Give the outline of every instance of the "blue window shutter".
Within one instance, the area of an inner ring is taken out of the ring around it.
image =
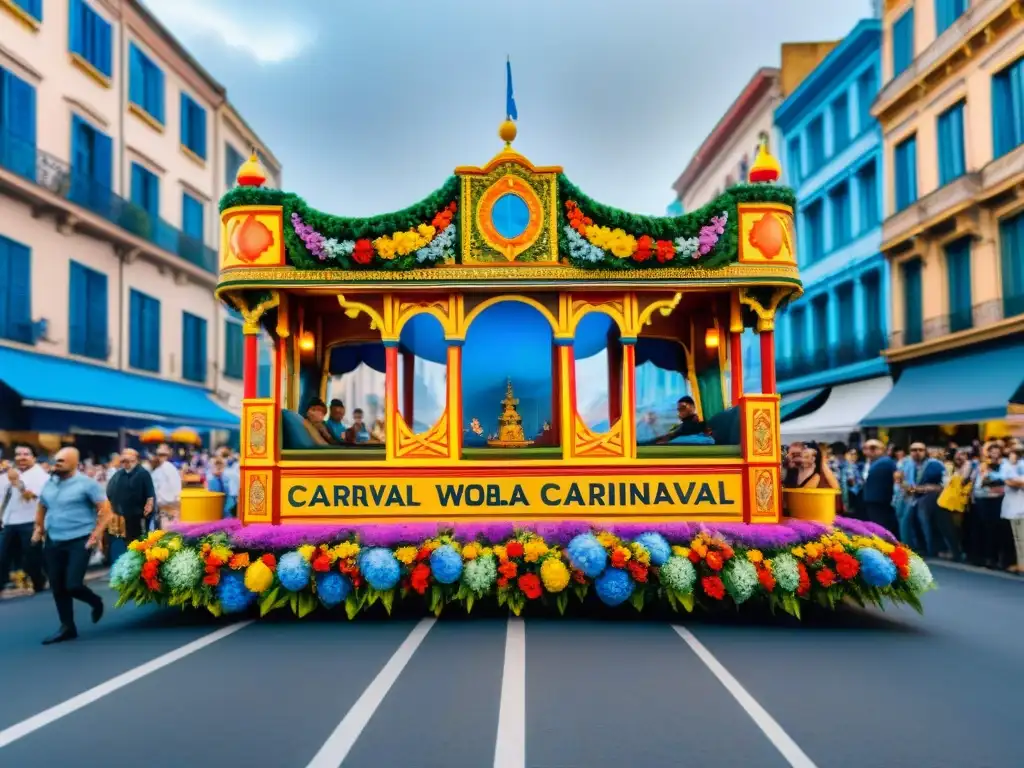
[[[129,47],[129,101],[148,110],[147,106],[145,74],[143,59],[140,50],[132,42]]]
[[[0,133],[5,134],[5,141],[0,146],[0,160],[8,168],[18,174],[34,181],[36,177],[36,134],[37,126],[36,103],[36,92],[33,86],[5,70],[0,69]]]
[[[98,19],[100,31],[100,49],[98,53],[98,67],[102,73],[110,77],[112,73],[112,25],[102,19]]]
[[[913,136],[896,145],[894,155],[895,177],[895,195],[896,211],[902,210],[917,200],[916,136]]]
[[[75,262],[70,262],[69,324],[69,350],[71,354],[81,355],[85,354],[87,331],[88,283],[88,273],[81,265]]]
[[[163,124],[165,110],[164,106],[165,98],[165,79],[163,71],[153,63],[148,69],[147,90],[147,108],[151,115]]]
[[[108,282],[107,275],[92,270],[89,274],[87,323],[88,333],[86,340],[86,354],[95,359],[106,360],[108,353]]]
[[[8,288],[4,291],[7,295],[5,334],[7,338],[24,343],[32,343],[31,319],[31,250],[26,246],[5,238],[0,238],[0,243],[5,243],[7,267],[6,274]]]
[[[205,383],[206,379],[207,363],[207,322],[203,319],[197,319],[197,329],[198,339],[196,361],[196,381]]]
[[[918,259],[905,263],[902,267],[904,282],[904,343],[911,344],[919,342],[922,338],[923,306],[921,276],[921,263]]]
[[[994,157],[1000,157],[1011,151],[1024,142],[1024,57],[992,77],[992,116]]]
[[[182,232],[190,237],[200,241],[203,240],[203,203],[186,192],[184,192],[183,199]]]
[[[143,329],[143,316],[142,297],[136,290],[130,290],[129,331],[129,365],[134,368],[142,368],[143,360],[142,349]]]
[[[897,76],[910,66],[914,58],[914,10],[912,6],[894,23],[892,32],[893,58],[893,77]]]
[[[937,121],[939,185],[945,185],[962,175],[965,171],[965,157],[963,111],[965,105],[961,102],[940,114]]]
[[[963,238],[947,245],[945,251],[947,273],[950,332],[955,332],[967,329],[972,325],[971,264],[970,238]]]
[[[138,165],[133,163],[131,170],[131,183],[130,196],[131,202],[141,208],[145,209],[144,200],[144,188],[143,169]]]
[[[112,141],[109,135],[93,129],[93,144],[92,177],[97,187],[102,188],[101,192],[109,192],[112,188],[113,168]]]
[[[160,372],[161,323],[160,318],[160,301],[147,296],[145,300],[143,323],[144,332],[143,347],[143,353],[144,369],[154,372]]]
[[[189,147],[189,97],[184,93],[180,93],[180,143]]]
[[[4,290],[0,290],[0,338],[10,338],[9,322],[8,322],[11,299],[9,291]],[[8,284],[10,281],[10,271],[9,240],[0,235],[0,284]]]
[[[1024,313],[1024,213],[1002,220],[999,224],[999,232],[1001,263],[1002,287],[1006,316]]]
[[[70,51],[81,55],[84,53],[83,38],[83,0],[69,0],[69,40],[68,45]]]

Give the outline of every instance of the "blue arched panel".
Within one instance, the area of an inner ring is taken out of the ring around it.
[[[335,346],[331,350],[328,370],[331,376],[340,376],[351,372],[363,364],[378,372],[385,373],[385,355],[383,343],[378,342]]]
[[[639,366],[649,362],[661,369],[669,371],[675,371],[685,374],[687,370],[687,364],[683,346],[678,341],[666,339],[640,337],[636,343],[635,364]]]

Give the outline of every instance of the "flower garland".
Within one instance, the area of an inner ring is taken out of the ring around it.
[[[919,597],[934,585],[928,566],[915,553],[869,528],[851,522],[845,528],[765,526],[784,530],[761,534],[751,532],[756,526],[736,526],[733,536],[704,529],[682,539],[675,537],[686,529],[666,524],[637,532],[637,526],[619,526],[613,531],[584,527],[553,529],[550,525],[508,530],[500,526],[445,530],[417,541],[415,526],[395,526],[383,536],[371,526],[361,533],[324,531],[325,541],[300,544],[275,552],[246,548],[246,541],[260,538],[249,529],[215,530],[190,537],[176,531],[156,531],[131,544],[111,569],[111,586],[120,592],[119,606],[129,600],[206,608],[215,614],[243,612],[258,604],[261,615],[287,606],[301,617],[320,607],[330,609],[343,604],[350,619],[379,601],[389,613],[397,600],[423,599],[428,609],[438,615],[448,604],[459,604],[468,612],[481,600],[493,600],[518,615],[530,603],[548,604],[564,613],[571,595],[584,602],[591,590],[602,604],[613,607],[629,602],[638,610],[659,601],[679,610],[763,602],[799,618],[802,602],[811,601],[831,609],[845,599],[880,605],[887,600],[921,609]],[[286,530],[272,533],[282,543],[297,538]],[[770,548],[749,545],[760,535]]]
[[[655,259],[661,265],[675,260],[677,254],[683,259],[695,260],[708,255],[715,247],[725,232],[729,217],[726,211],[711,217],[710,222],[700,228],[699,236],[689,237],[680,236],[673,240],[657,240],[646,234],[636,237],[619,228],[614,229],[597,225],[583,211],[574,200],[566,200],[565,205],[568,224],[564,228],[568,244],[570,259],[593,265],[609,260],[609,254],[617,260],[629,259],[639,264]]]
[[[420,224],[416,227],[371,239],[340,240],[336,238],[328,238],[306,223],[298,212],[292,212],[290,219],[294,233],[302,242],[309,253],[321,262],[335,261],[343,264],[349,259],[356,264],[364,267],[372,265],[376,257],[388,263],[400,257],[413,256],[419,265],[431,265],[443,261],[454,261],[455,253],[456,226],[453,219],[458,205],[453,201],[434,216],[431,224]]]

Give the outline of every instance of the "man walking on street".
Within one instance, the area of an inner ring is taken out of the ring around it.
[[[78,471],[79,451],[69,447],[59,451],[54,462],[54,477],[45,484],[40,497],[32,541],[45,541],[44,553],[47,571],[60,622],[59,632],[43,640],[44,646],[77,638],[73,601],[77,599],[90,605],[93,624],[102,618],[104,607],[100,597],[85,585],[85,576],[92,552],[100,542],[109,521],[110,511],[104,492],[96,481]]]
[[[121,466],[109,481],[106,493],[113,512],[124,519],[125,540],[129,542],[139,539],[147,526],[147,520],[155,511],[156,495],[152,476],[140,464],[137,450],[126,448],[121,455]]]
[[[170,447],[166,444],[161,444],[157,449],[153,462],[153,467],[151,471],[152,479],[155,490],[158,514],[150,527],[160,527],[177,520],[180,507],[180,499],[182,488],[182,482],[180,473],[171,461],[172,453]]]
[[[36,462],[34,449],[26,444],[15,444],[14,449],[14,465],[8,469],[0,487],[0,516],[3,526],[0,532],[0,593],[6,585],[15,555],[19,556],[23,571],[31,579],[34,591],[39,592],[44,588],[45,578],[43,573],[41,548],[32,542],[32,536],[38,500],[49,476]]]
[[[892,503],[893,497],[894,479],[897,468],[895,461],[885,453],[882,443],[877,440],[868,440],[863,447],[865,458],[863,469],[863,485],[861,495],[865,518],[869,521],[882,526],[891,532],[895,536],[899,536],[899,527]]]

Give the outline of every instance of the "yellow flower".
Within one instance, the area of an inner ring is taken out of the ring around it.
[[[392,239],[386,236],[382,236],[374,240],[373,244],[378,254],[381,258],[389,260],[395,258],[396,254],[396,244]]]
[[[304,560],[308,562],[311,560],[316,550],[316,547],[312,545],[307,544],[300,546],[297,550]]]
[[[805,556],[805,552],[804,547],[798,546],[791,549],[791,554],[798,558],[802,558]]]
[[[211,554],[226,563],[232,558],[232,551],[227,546],[218,546],[213,548]]]
[[[479,557],[491,557],[494,553],[493,549],[489,547],[485,547],[480,550]]]
[[[700,558],[705,558],[707,554],[707,547],[705,543],[698,538],[691,541],[691,549],[697,553]]]
[[[410,565],[415,559],[417,552],[417,548],[410,546],[406,546],[400,548],[395,551],[395,556],[403,565]]]
[[[250,564],[246,570],[244,577],[244,581],[246,588],[250,591],[258,594],[266,591],[272,586],[274,577],[270,568],[261,560],[258,559]]]
[[[160,540],[165,534],[162,530],[158,529],[149,533],[147,540],[152,543]]]
[[[432,225],[424,224],[420,224],[417,229],[418,233],[422,239],[429,243],[434,237],[436,233],[436,229]]]
[[[626,258],[632,255],[635,251],[637,246],[637,242],[635,238],[627,234],[622,229],[617,229],[612,231],[612,241],[610,244],[610,250],[617,258]]]
[[[644,565],[650,565],[650,553],[644,546],[634,541],[630,546],[630,549],[634,558],[640,563]]]
[[[464,560],[473,560],[477,558],[480,551],[478,545],[471,543],[463,547],[461,553]]]
[[[458,542],[454,540],[450,539],[447,541],[447,545],[451,547],[455,552],[460,553],[462,552],[462,545]]]
[[[494,554],[498,556],[502,560],[507,559],[507,552],[505,546],[501,545],[494,545],[493,550]]]
[[[759,550],[753,549],[746,552],[746,556],[749,562],[756,564],[764,561],[763,553]]]
[[[675,556],[687,558],[690,552],[689,548],[677,545],[673,545],[672,548],[672,552]]]
[[[181,549],[182,544],[182,540],[176,536],[166,543],[166,547],[172,551],[177,551]]]
[[[888,555],[894,553],[896,546],[880,538],[877,538],[876,545],[877,549],[883,553]]]
[[[333,548],[332,555],[335,559],[344,559],[354,557],[361,551],[359,545],[353,542],[342,542]]]
[[[143,551],[147,547],[147,543],[143,541],[133,541],[128,544],[128,549],[134,551]]]
[[[609,246],[612,238],[610,229],[604,227],[595,225],[591,225],[585,228],[585,236],[590,243],[598,248],[605,249]]]
[[[557,593],[562,591],[568,586],[570,578],[569,571],[561,559],[555,557],[551,557],[544,560],[540,569],[540,574],[542,582],[546,590],[551,593]]]
[[[537,562],[541,556],[547,553],[549,548],[542,540],[535,539],[528,542],[524,545],[524,558],[526,562]]]
[[[602,532],[597,535],[597,539],[602,546],[606,548],[612,547],[618,543],[618,538],[609,532]]]
[[[427,550],[432,552],[441,546],[441,543],[437,539],[433,539],[425,542],[424,546]]]
[[[146,560],[156,560],[162,562],[166,561],[170,554],[170,551],[165,547],[153,547],[146,551]]]
[[[823,553],[824,549],[818,542],[810,542],[805,545],[805,549],[808,556],[813,559],[818,559]]]

